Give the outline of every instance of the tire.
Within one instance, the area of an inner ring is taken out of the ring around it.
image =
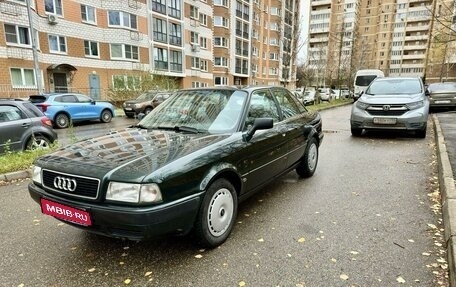
[[[63,113],[59,113],[55,118],[55,122],[54,120],[56,127],[57,127],[61,129],[66,128],[70,125],[70,120],[69,116]]]
[[[101,122],[105,123],[109,123],[112,119],[112,115],[111,111],[107,110],[103,110],[100,117]]]
[[[302,178],[306,178],[310,177],[315,173],[318,162],[319,153],[317,140],[313,137],[309,140],[309,141],[305,150],[304,156],[302,158],[301,162],[297,168],[296,169],[297,174]]]
[[[32,135],[32,136],[28,141],[26,145],[26,149],[29,150],[42,149],[46,149],[50,147],[51,141],[47,138],[45,136],[39,135]]]
[[[417,138],[422,138],[422,139],[426,137],[427,129],[426,125],[423,129],[419,130],[416,131],[415,134]]]
[[[150,113],[153,109],[151,107],[147,107],[144,111],[144,115],[145,113],[146,115]]]
[[[355,128],[351,127],[351,132],[352,136],[358,137],[361,136],[362,132],[362,129],[358,128]]]
[[[206,193],[202,202],[200,208],[195,225],[195,234],[200,244],[206,247],[213,248],[222,244],[229,236],[232,230],[237,214],[237,196],[236,191],[231,183],[225,179],[217,179],[207,188]]]

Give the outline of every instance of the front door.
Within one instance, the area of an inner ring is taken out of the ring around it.
[[[89,77],[90,96],[91,98],[95,100],[100,99],[100,79],[99,75],[94,74],[90,74]]]
[[[53,73],[54,84],[54,88],[55,92],[60,93],[64,93],[68,92],[68,88],[67,77],[66,73]]]

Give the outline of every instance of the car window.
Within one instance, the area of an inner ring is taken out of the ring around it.
[[[55,101],[58,102],[70,103],[74,103],[77,102],[76,98],[72,95],[65,95],[61,96],[55,97]]]
[[[24,107],[28,110],[25,112],[29,113],[30,117],[41,117],[45,115],[36,107],[36,106],[31,103],[29,103],[25,102],[24,104],[23,102]]]
[[[82,95],[75,95],[75,98],[76,96],[78,102],[83,103],[87,103],[91,102],[91,99],[89,97]]]
[[[274,123],[279,121],[279,115],[277,107],[271,95],[267,89],[260,90],[252,92],[251,100],[249,105],[248,112],[245,125],[245,128],[248,128],[248,126],[252,125],[255,118],[272,118]]]
[[[19,120],[23,118],[23,115],[19,108],[9,105],[1,105],[0,108],[0,122],[7,122],[12,121]]]
[[[379,95],[402,94],[414,94],[422,92],[422,88],[419,80],[415,79],[387,79],[383,78],[382,80],[377,81],[373,81],[367,90],[366,89],[366,94],[372,95],[376,95],[381,94]]]
[[[41,103],[46,101],[47,99],[47,97],[42,95],[32,95],[30,96],[29,97],[29,101],[33,103]]]
[[[278,103],[282,111],[282,114],[285,120],[286,119],[300,114],[301,112],[298,106],[293,98],[288,92],[287,90],[283,89],[272,89],[272,92]]]

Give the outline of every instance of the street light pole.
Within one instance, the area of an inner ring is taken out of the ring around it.
[[[37,47],[36,42],[37,44],[36,35],[33,27],[32,12],[30,1],[31,0],[26,0],[27,6],[28,18],[30,30],[32,47],[33,58],[34,64],[34,68],[36,83],[38,94],[42,94],[42,82],[41,73],[39,67],[39,65]]]

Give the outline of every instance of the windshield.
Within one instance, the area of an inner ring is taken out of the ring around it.
[[[456,92],[456,83],[433,83],[435,84],[430,84],[428,88],[429,92]]]
[[[369,85],[377,76],[375,75],[366,75],[362,76],[357,76],[355,81],[355,85],[359,86],[363,86],[365,87]]]
[[[366,94],[373,95],[378,95],[378,94],[382,95],[401,94],[416,94],[422,92],[422,88],[419,80],[415,79],[383,79],[378,81],[373,81],[372,83],[366,91]]]
[[[227,90],[221,89],[205,89],[201,90],[186,90],[178,92],[161,104],[143,119],[138,126],[149,129],[172,129],[178,131],[187,131],[192,130],[198,132],[221,133],[234,132],[238,126],[244,104],[247,98],[247,93],[242,91]]]
[[[137,99],[137,100],[142,101],[151,100],[154,96],[156,94],[152,93],[144,93],[140,95]]]

